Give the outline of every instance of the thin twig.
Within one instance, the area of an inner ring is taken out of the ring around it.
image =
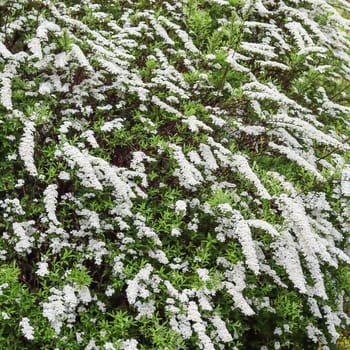
[[[345,87],[330,97],[330,99],[333,99],[339,95],[344,91],[349,88],[350,88],[350,82],[346,85],[345,86]]]
[[[326,158],[332,154],[337,148],[338,147],[333,147],[330,152],[329,152],[325,155],[317,159],[316,162],[317,163],[322,160]],[[350,137],[349,137],[343,141],[343,143],[347,143],[350,139]]]

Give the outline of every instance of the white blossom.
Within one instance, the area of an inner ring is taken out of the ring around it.
[[[349,197],[350,195],[350,166],[348,166],[344,168],[342,172],[341,186],[342,192],[344,195]]]
[[[206,131],[212,131],[212,128],[211,128],[201,121],[196,118],[196,116],[192,115],[183,120],[184,123],[187,124],[190,131],[194,132],[198,132],[200,128]]]
[[[38,58],[40,61],[43,57],[42,48],[41,46],[41,43],[39,38],[32,38],[28,43],[28,47],[32,53],[34,58],[35,57]]]
[[[164,251],[163,251],[159,249],[155,250],[150,250],[148,251],[148,255],[149,257],[157,260],[162,264],[168,264],[169,261]]]
[[[181,232],[178,228],[174,227],[171,229],[171,234],[172,236],[177,237],[181,236]]]
[[[41,277],[45,276],[45,275],[49,274],[48,265],[48,263],[46,262],[38,262],[38,269],[36,270],[36,274]]]
[[[30,325],[29,320],[27,317],[23,317],[25,318],[22,318],[19,324],[21,328],[21,330],[25,338],[29,340],[33,340],[34,338],[34,328]]]
[[[3,320],[7,320],[10,319],[9,315],[5,312],[1,312],[1,317],[2,315]]]
[[[284,267],[290,279],[295,286],[295,287],[299,289],[301,293],[307,293],[306,282],[298,253],[297,246],[292,237],[288,231],[282,231],[281,234],[280,239],[278,239],[271,245],[274,249],[274,257],[277,263],[283,267]]]
[[[228,293],[232,296],[235,306],[239,309],[240,309],[243,314],[247,316],[251,316],[255,314],[254,310],[251,307],[240,292],[234,287],[233,283],[229,282],[224,282],[224,286],[226,287]]]
[[[108,254],[109,253],[107,249],[104,247],[106,246],[105,242],[93,239],[90,239],[87,248],[88,251],[94,259],[96,264],[99,265],[101,265],[103,256]]]
[[[48,185],[44,192],[44,203],[47,214],[49,219],[53,224],[58,225],[60,224],[56,216],[56,211],[57,199],[58,195],[57,188],[58,188],[56,184],[50,184],[52,185]]]
[[[266,221],[254,219],[249,219],[245,222],[251,227],[261,229],[269,233],[273,237],[277,237],[280,235],[279,233],[274,226],[266,222]]]
[[[89,71],[93,71],[93,69],[90,64],[88,60],[83,52],[79,46],[75,44],[72,44],[71,47],[71,54],[78,62],[81,66],[89,70]]]
[[[38,175],[37,169],[34,160],[34,142],[35,124],[31,121],[27,120],[25,123],[24,132],[19,145],[19,154],[24,163],[26,169],[30,175],[34,176]]]
[[[206,281],[210,280],[209,273],[210,272],[206,269],[200,268],[199,267],[196,271],[202,281],[206,282]]]
[[[228,331],[225,323],[221,318],[219,315],[215,315],[211,320],[217,331],[219,339],[225,343],[232,341],[233,339],[231,335]]]
[[[272,51],[274,51],[274,47],[271,46],[266,44],[254,43],[247,42],[243,42],[242,41],[241,46],[243,49],[244,50],[264,56],[269,59],[275,58],[278,55]]]
[[[9,286],[9,285],[6,281],[4,284],[3,282],[0,286],[0,296],[3,295],[3,289],[10,287]]]
[[[238,171],[241,174],[247,179],[253,183],[257,190],[258,195],[265,199],[271,199],[270,195],[265,188],[261,183],[261,182],[254,172],[253,172],[248,163],[245,157],[241,155],[234,155],[233,164],[233,165]]]
[[[306,328],[309,339],[313,341],[314,343],[318,343],[319,341],[319,336],[323,334],[316,326],[310,323],[309,323]]]
[[[62,180],[70,180],[70,176],[69,173],[65,172],[66,171],[62,171],[58,174],[58,178]]]
[[[42,6],[27,7],[26,0],[11,1],[12,11],[0,36],[0,104],[4,111],[0,125],[10,135],[2,135],[5,142],[4,160],[10,167],[19,177],[3,184],[8,189],[0,200],[0,215],[4,223],[1,235],[6,249],[0,249],[0,260],[5,262],[17,255],[23,258],[44,248],[48,255],[34,256],[33,272],[44,284],[53,278],[58,284],[41,295],[42,318],[53,328],[53,339],[70,334],[82,349],[136,350],[147,345],[138,329],[131,330],[136,339],[109,339],[107,330],[99,328],[102,314],[109,314],[123,284],[128,307],[138,326],[146,319],[152,327],[163,307],[162,322],[180,337],[173,342],[203,350],[238,348],[245,337],[219,313],[226,300],[226,315],[242,315],[243,329],[252,317],[268,314],[278,320],[281,316],[275,302],[279,292],[289,289],[306,302],[302,313],[311,315],[303,330],[310,340],[327,350],[329,340],[337,342],[341,326],[350,324],[350,319],[344,311],[344,291],[332,290],[333,272],[350,263],[346,232],[350,232],[348,200],[350,196],[349,144],[345,135],[350,127],[347,89],[332,90],[341,82],[350,81],[349,20],[342,15],[350,9],[346,0],[338,0],[341,12],[326,0],[291,0],[287,1],[245,0],[237,10],[230,0],[207,0],[207,8],[191,6],[199,1],[123,1],[122,12],[107,13],[103,4],[89,0],[67,4],[45,0]],[[98,265],[97,274],[107,269],[112,275],[109,282],[101,285],[101,301],[91,285],[81,285],[71,272],[86,265]],[[295,327],[283,320],[272,327],[272,336],[260,349],[283,348],[294,335]],[[35,339],[34,321],[21,315],[17,322],[19,334],[29,341]],[[79,318],[92,313],[97,314],[86,320],[98,330],[91,336],[75,329]],[[72,253],[72,270],[60,271],[60,260],[65,249]],[[304,187],[300,175],[307,170],[319,182]],[[11,290],[9,282],[0,283],[0,297],[6,297]],[[278,163],[281,158],[294,162],[301,174],[293,174],[287,163]],[[16,314],[0,312],[0,319],[14,321]],[[314,191],[327,178],[332,186]],[[23,44],[14,42],[19,33],[26,33]],[[260,278],[269,282],[266,295],[260,283]],[[37,187],[44,190],[37,198],[33,195]]]
[[[273,149],[278,151],[283,154],[289,159],[296,162],[299,165],[307,170],[311,172],[316,176],[318,180],[324,181],[325,179],[324,178],[310,162],[306,160],[300,155],[297,152],[290,148],[282,145],[278,145],[273,142],[269,142],[269,146]]]
[[[310,224],[306,214],[305,209],[300,199],[290,198],[285,195],[280,195],[280,207],[282,210],[282,214],[293,228],[297,237],[300,249],[303,253],[309,270],[315,282],[314,292],[318,295],[325,299],[327,299],[323,278],[323,275],[320,268],[320,264],[318,259],[316,253],[327,260],[327,253],[324,247],[320,245]]]
[[[124,341],[123,341],[121,345],[120,344],[120,349],[123,350],[137,350],[138,348],[138,344],[137,340],[133,339],[128,339]]]
[[[129,303],[133,305],[136,301],[138,297],[145,298],[149,296],[150,292],[149,291],[145,289],[145,282],[147,282],[150,278],[151,273],[153,270],[152,266],[148,263],[147,266],[139,271],[138,273],[133,280],[126,281],[128,286],[126,290],[126,293]],[[142,281],[144,283],[139,283]]]
[[[1,42],[0,43],[0,54],[3,58],[8,59],[8,58],[12,58],[13,55],[12,54],[5,45]]]
[[[187,208],[187,204],[186,201],[182,200],[178,200],[177,202],[176,200],[175,206],[175,210],[176,214],[180,214],[185,215],[186,213]]]
[[[115,293],[115,289],[110,286],[108,286],[105,292],[106,296],[110,296],[109,297],[113,295]]]
[[[186,188],[194,190],[195,186],[200,184],[204,180],[199,170],[192,165],[185,157],[180,147],[174,144],[169,145],[174,151],[174,157],[180,167],[175,170],[174,175],[178,177],[181,185]]]
[[[120,118],[113,119],[115,120],[105,122],[101,127],[101,130],[104,131],[108,132],[113,130],[115,129],[119,130],[123,128],[123,121],[125,121],[121,118]]]
[[[3,75],[5,74],[0,74],[1,87],[0,92],[0,101],[1,103],[6,109],[11,110],[13,109],[12,100],[12,86],[10,77]]]
[[[80,169],[77,175],[81,178],[82,182],[86,187],[91,187],[100,190],[103,188],[95,173],[94,169],[91,164],[90,160],[88,156],[83,154],[78,148],[67,143],[65,143],[62,147],[63,152],[69,164],[72,168],[76,165],[78,165]]]
[[[89,288],[87,286],[83,286],[78,290],[80,300],[85,304],[90,303],[92,299]]]
[[[18,253],[30,253],[32,249],[34,242],[34,237],[32,236],[33,230],[31,226],[34,224],[34,221],[26,221],[28,222],[17,223],[13,223],[13,231],[15,235],[18,238],[14,248]]]
[[[36,34],[37,38],[44,40],[48,40],[47,34],[48,36],[48,31],[51,31],[56,32],[60,31],[60,28],[56,23],[44,20],[38,27],[36,31]]]

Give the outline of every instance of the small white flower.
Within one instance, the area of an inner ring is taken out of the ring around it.
[[[23,186],[25,182],[23,179],[17,179],[17,183],[15,184],[15,188],[19,188],[23,187]]]
[[[49,274],[48,267],[48,263],[46,262],[39,262],[38,265],[38,270],[37,268],[36,273],[37,275],[42,277],[48,274]]]
[[[110,342],[108,342],[104,344],[104,349],[107,350],[116,350],[116,349],[112,343]]]
[[[80,299],[83,303],[87,303],[91,302],[91,296],[89,288],[86,286],[82,286],[80,290],[79,291],[79,295]]]
[[[138,342],[134,339],[130,339],[123,341],[123,342],[120,347],[121,350],[137,350],[137,346]]]
[[[83,336],[82,338],[83,333],[82,332],[78,332],[76,333],[76,337],[77,343],[79,343],[80,344],[83,340]]]
[[[115,293],[115,289],[110,286],[108,286],[105,292],[106,296],[111,296]]]
[[[217,57],[213,54],[208,54],[204,57],[206,57],[206,59],[211,60],[215,60],[216,58]]]
[[[171,235],[175,237],[177,237],[181,236],[181,231],[177,228],[173,227],[171,230]]]
[[[29,340],[33,340],[34,338],[34,329],[29,323],[29,319],[26,317],[24,317],[20,322],[21,330],[25,338],[26,338]]]
[[[48,95],[52,92],[52,88],[53,88],[51,83],[49,82],[44,82],[40,84],[39,89],[39,93],[42,95]]]
[[[176,214],[180,214],[185,215],[186,213],[187,205],[186,201],[182,200],[178,200],[177,202],[176,200],[175,206],[175,210]]]
[[[9,316],[6,312],[2,312],[1,315],[3,319],[3,320],[7,320],[11,318]]]
[[[12,160],[16,160],[17,158],[17,154],[15,153],[13,154],[9,154],[7,157],[7,159],[11,161]]]
[[[202,281],[206,282],[206,281],[210,280],[209,273],[210,272],[206,269],[202,269],[200,268],[196,270],[198,274]]]
[[[58,178],[62,180],[70,180],[70,174],[68,172],[62,171],[58,174]]]

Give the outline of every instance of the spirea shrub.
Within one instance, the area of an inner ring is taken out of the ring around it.
[[[132,350],[137,349],[332,349],[349,324],[350,268],[349,246],[350,224],[350,72],[349,3],[344,0],[167,0],[112,1],[4,0],[0,5],[0,349]]]

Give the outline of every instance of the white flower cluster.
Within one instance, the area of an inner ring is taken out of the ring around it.
[[[347,146],[342,145],[339,141],[330,135],[325,133],[318,129],[314,126],[310,122],[306,121],[299,117],[299,118],[292,117],[283,112],[275,115],[271,116],[271,121],[274,126],[279,126],[296,132],[302,135],[304,140],[313,140],[321,144],[328,145],[340,149]]]
[[[90,239],[88,245],[87,244],[87,249],[89,256],[93,257],[95,262],[97,265],[101,265],[103,256],[109,254],[109,252],[106,248],[106,245],[104,241],[94,239]]]
[[[257,176],[251,169],[245,157],[241,155],[234,155],[233,164],[234,167],[237,168],[238,172],[242,174],[243,176],[254,184],[257,189],[257,192],[262,198],[267,199],[271,199],[270,195],[265,188],[261,183],[261,182]]]
[[[227,328],[225,323],[219,315],[216,315],[211,318],[212,325],[213,324],[216,329],[217,335],[222,342],[226,343],[232,341],[233,339],[232,335],[228,332]]]
[[[49,31],[53,32],[57,32],[60,31],[61,28],[55,23],[50,21],[44,20],[43,20],[37,28],[36,33],[36,37],[40,39],[40,40],[47,41],[48,39],[48,33]]]
[[[155,273],[152,276],[153,268],[149,263],[145,267],[140,270],[132,280],[126,280],[127,286],[126,293],[128,301],[131,305],[135,306],[138,312],[138,319],[144,315],[151,318],[156,309],[155,310],[154,304],[154,300],[148,298],[152,296],[152,293],[160,291],[158,287],[161,280]],[[151,289],[147,289],[148,286]]]
[[[37,271],[36,269],[36,274],[41,277],[42,277],[49,274],[48,265],[48,263],[44,261],[37,263],[38,267]]]
[[[215,229],[217,236],[216,236],[219,241],[223,242],[227,239],[237,239],[241,244],[243,253],[246,259],[246,262],[249,267],[255,274],[259,274],[259,264],[257,254],[251,232],[248,224],[243,218],[241,214],[237,210],[232,210],[230,215],[219,218],[219,225]]]
[[[103,189],[102,185],[98,179],[92,166],[88,155],[81,152],[78,148],[67,143],[65,143],[62,147],[63,154],[65,155],[68,163],[72,168],[76,165],[80,166],[79,167],[79,171],[77,174],[81,179],[84,186],[93,188],[99,190]]]
[[[76,233],[77,236],[83,236],[90,233],[88,232],[94,229],[97,233],[101,232],[101,222],[98,213],[94,211],[87,209],[83,208],[83,209],[75,211],[79,218],[79,223],[80,229],[79,233]]]
[[[116,118],[111,121],[107,121],[101,126],[101,130],[107,132],[109,132],[115,129],[120,130],[123,128],[123,123],[124,119],[120,118]]]
[[[299,165],[307,170],[311,172],[315,175],[317,179],[321,181],[325,181],[324,177],[317,170],[314,165],[310,164],[310,162],[305,159],[295,151],[292,149],[288,147],[282,145],[278,145],[273,142],[269,142],[269,146],[274,150],[276,150],[282,154],[283,154],[289,159],[296,162]]]
[[[3,74],[4,73],[0,74],[1,87],[0,92],[0,101],[3,106],[9,110],[13,110],[12,101],[12,88],[11,79]]]
[[[23,161],[26,169],[30,175],[34,176],[38,175],[37,169],[34,160],[34,141],[35,125],[31,120],[26,120],[25,123],[24,132],[19,145],[19,153],[20,157]]]
[[[137,213],[134,218],[134,225],[137,229],[137,236],[140,240],[141,239],[145,237],[148,238],[152,238],[155,245],[157,246],[161,246],[162,244],[156,232],[151,228],[146,225],[146,218],[142,215],[139,213]]]
[[[187,317],[190,322],[192,322],[192,327],[195,333],[197,334],[199,342],[199,348],[205,350],[214,350],[215,348],[210,338],[206,333],[207,324],[202,318],[197,305],[194,301],[190,301],[188,305],[187,313]]]
[[[208,126],[204,123],[196,118],[196,116],[192,115],[183,120],[183,123],[187,124],[190,131],[194,132],[198,132],[201,129],[211,132],[212,130],[212,128]]]
[[[272,243],[272,247],[274,250],[274,258],[278,265],[282,266],[286,271],[291,281],[298,290],[302,293],[306,293],[307,291],[306,282],[300,260],[298,251],[298,247],[290,233],[287,231],[282,231],[279,239]]]
[[[29,320],[27,317],[23,317],[19,324],[21,328],[21,330],[25,338],[29,340],[33,340],[34,338],[34,328],[30,325]]]
[[[76,320],[77,312],[77,308],[80,303],[87,304],[91,302],[91,295],[88,287],[84,286],[80,288],[68,284],[64,286],[63,290],[59,290],[55,288],[50,289],[51,294],[48,298],[48,302],[43,302],[43,316],[48,319],[50,323],[56,334],[60,334],[63,324],[63,322],[67,322],[69,324],[73,324]]]
[[[24,215],[25,213],[22,207],[18,198],[10,199],[7,198],[3,200],[0,200],[0,208],[4,210],[3,216],[7,218],[12,214],[13,215]]]
[[[123,341],[120,346],[120,350],[137,350],[138,348],[138,344],[137,340],[133,339],[128,339],[124,341]]]
[[[74,44],[72,44],[71,49],[71,55],[78,61],[79,65],[85,68],[90,71],[93,71],[93,69],[90,64],[88,60],[83,52],[78,45]]]
[[[32,53],[34,57],[40,60],[43,58],[43,54],[41,44],[41,42],[39,38],[33,38],[27,43],[28,47]]]
[[[35,274],[51,287],[56,280],[56,267],[49,259],[60,259],[65,248],[79,259],[78,266],[88,263],[110,271],[109,281],[102,287],[106,304],[90,294],[90,288],[72,283],[52,289],[42,305],[43,316],[48,320],[57,336],[63,332],[64,327],[77,328],[76,341],[87,349],[132,350],[144,347],[141,338],[111,340],[106,330],[89,339],[78,316],[81,311],[94,314],[90,321],[96,328],[119,292],[119,283],[125,286],[127,312],[136,310],[136,324],[153,321],[160,305],[165,305],[161,320],[192,346],[208,350],[234,348],[230,343],[241,335],[228,331],[234,328],[224,316],[240,312],[243,323],[260,316],[259,310],[275,314],[273,294],[254,296],[260,278],[273,286],[273,290],[292,288],[305,303],[305,309],[313,318],[306,331],[310,339],[327,347],[326,331],[336,342],[340,325],[349,321],[342,312],[343,300],[337,310],[332,304],[328,275],[350,261],[348,253],[341,248],[346,243],[345,234],[350,232],[348,200],[350,193],[350,172],[346,153],[350,147],[344,140],[350,124],[347,120],[350,108],[342,105],[349,91],[332,92],[340,82],[350,80],[349,40],[339,28],[349,28],[349,24],[327,0],[283,1],[245,0],[240,7],[227,0],[211,0],[198,8],[187,1],[158,1],[156,12],[152,9],[157,1],[149,1],[146,10],[140,2],[124,1],[120,18],[115,18],[120,9],[107,14],[98,2],[85,1],[76,3],[45,1],[45,11],[36,5],[27,17],[26,1],[13,1],[13,10],[6,20],[6,38],[0,32],[0,104],[6,112],[0,123],[23,121],[24,127],[18,150],[20,165],[45,189],[41,198],[46,213],[33,217],[17,218],[32,214],[28,178],[14,180],[14,190],[0,200],[1,216],[9,229],[1,235],[7,250],[0,250],[0,260],[17,254],[23,256],[44,247],[51,253],[34,260]],[[299,193],[302,182],[294,184],[300,173],[290,177],[285,157],[323,182],[342,173],[341,181],[330,188]],[[57,177],[46,176],[46,162],[36,164],[34,155],[45,157],[52,151],[59,172]],[[269,346],[279,349],[283,347],[282,338],[294,328],[279,323]],[[18,325],[25,338],[33,341],[35,331],[25,316]],[[24,31],[29,33],[25,45],[6,46],[12,36]],[[24,119],[32,99],[37,101],[28,111],[42,105],[45,113]],[[12,91],[21,82],[26,82],[23,101]],[[4,160],[16,165],[17,150],[11,149]],[[16,144],[17,135],[6,135],[7,145]],[[219,293],[227,308],[220,314]],[[275,15],[286,19],[283,27],[274,19]],[[0,295],[7,292],[7,284],[1,284]],[[191,277],[196,280],[196,288],[188,286]],[[275,166],[276,157],[283,160],[281,167]],[[190,38],[199,27],[202,35]],[[324,87],[316,89],[318,76]],[[276,172],[266,172],[271,162]],[[128,160],[117,166],[119,156]],[[2,312],[2,319],[16,316]],[[350,8],[343,0],[339,0],[343,8]],[[163,129],[169,121],[176,126]],[[32,22],[37,24],[35,30],[29,31]],[[29,82],[27,71],[36,78]],[[213,12],[221,17],[211,18]]]
[[[58,186],[55,184],[50,184],[52,185],[48,185],[43,194],[44,194],[44,203],[48,218],[54,225],[58,225],[60,224],[56,216],[56,209],[58,193],[57,190]]]
[[[180,183],[183,187],[187,189],[194,190],[196,186],[202,183],[203,179],[200,171],[196,168],[187,160],[180,147],[174,144],[169,145],[174,151],[173,158],[178,162],[179,167],[174,171],[174,175],[178,177]]]
[[[343,170],[342,172],[341,187],[343,195],[346,196],[350,197],[350,166],[346,166]]]
[[[13,58],[12,57],[13,55],[12,54],[2,42],[0,42],[0,55],[5,59]]]
[[[32,250],[33,246],[35,242],[33,235],[34,231],[33,226],[35,222],[32,219],[31,221],[23,222],[19,222],[21,223],[16,222],[12,224],[14,234],[17,238],[17,240],[14,248],[17,252],[21,254],[26,253],[30,253]]]

